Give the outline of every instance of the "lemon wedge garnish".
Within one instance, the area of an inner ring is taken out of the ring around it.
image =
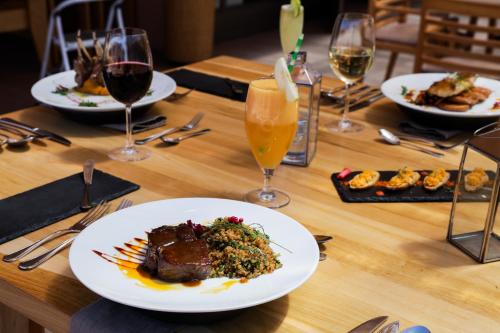
[[[284,58],[280,57],[275,63],[274,72],[275,79],[277,83],[279,89],[285,92],[286,97],[287,101],[291,102],[296,101],[299,99],[298,89],[291,76],[288,70],[287,64]]]

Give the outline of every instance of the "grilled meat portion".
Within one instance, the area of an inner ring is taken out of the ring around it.
[[[164,226],[157,228],[153,229],[148,235],[148,243],[146,255],[145,260],[143,264],[143,268],[154,274],[156,273],[158,260],[158,248],[162,245],[169,244],[173,243],[177,241],[177,228],[173,226]]]
[[[211,271],[211,262],[208,255],[208,246],[205,240],[202,239],[189,241],[178,241],[172,244],[161,246],[158,253],[159,253],[157,273],[157,277],[164,280],[172,282],[181,282],[206,279],[209,275]]]
[[[210,273],[211,269],[211,263],[208,254],[208,246],[205,240],[198,239],[195,234],[192,227],[186,224],[181,224],[177,226],[163,226],[153,229],[148,235],[148,244],[146,256],[142,266],[146,270],[161,279],[171,282],[181,282],[206,279]]]
[[[454,96],[459,94],[473,87],[476,79],[476,75],[467,73],[456,73],[449,76],[442,80],[435,82],[431,85],[427,91],[428,94],[439,97],[444,98]]]

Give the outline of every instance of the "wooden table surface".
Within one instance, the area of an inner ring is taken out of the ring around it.
[[[316,272],[305,284],[290,294],[272,302],[246,310],[241,315],[206,326],[216,332],[343,332],[372,317],[389,314],[391,320],[400,320],[403,327],[415,324],[424,324],[434,332],[500,332],[500,263],[479,265],[445,241],[451,203],[346,204],[340,200],[329,179],[331,173],[348,166],[354,169],[397,169],[403,166],[428,169],[436,167],[457,168],[462,149],[450,150],[442,160],[401,147],[391,146],[375,141],[378,127],[394,128],[404,116],[389,100],[381,100],[368,108],[351,113],[352,117],[365,123],[367,128],[359,134],[337,135],[321,130],[317,155],[309,167],[281,166],[274,178],[274,185],[290,194],[292,203],[279,211],[298,220],[313,233],[334,235],[334,240],[327,244],[328,259],[320,263]],[[47,140],[22,152],[5,149],[0,152],[0,199],[78,172],[86,159],[94,159],[99,169],[140,184],[142,189],[126,196],[137,204],[154,200],[181,197],[214,197],[240,200],[246,191],[261,186],[262,176],[247,144],[244,128],[244,104],[199,92],[194,92],[182,100],[156,103],[152,111],[167,115],[169,125],[183,124],[197,112],[206,112],[201,125],[214,129],[210,134],[167,148],[150,144],[153,154],[150,159],[136,163],[120,163],[107,159],[108,148],[121,145],[124,140],[123,134],[69,120],[56,112],[39,106],[12,113],[11,117],[55,131],[71,139],[74,145],[67,147]],[[27,272],[19,271],[15,264],[0,262],[0,301],[55,333],[68,331],[70,317],[77,311],[98,298],[75,279],[69,267],[66,250],[38,269]],[[247,81],[272,72],[268,66],[228,57],[219,57],[187,66],[191,69]],[[52,231],[69,226],[81,216],[76,216],[1,245],[0,252],[5,254],[26,245]],[[320,122],[321,126],[338,117],[323,107]],[[324,78],[324,86],[339,85],[333,79]]]

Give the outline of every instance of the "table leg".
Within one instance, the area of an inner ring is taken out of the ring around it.
[[[47,15],[47,4],[46,0],[28,0],[28,8],[29,24],[31,32],[34,42],[37,54],[40,61],[42,60],[44,49],[47,32],[47,26],[48,22]]]

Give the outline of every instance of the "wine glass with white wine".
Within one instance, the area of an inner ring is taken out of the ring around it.
[[[335,74],[340,80],[344,82],[346,91],[344,100],[345,104],[343,114],[341,120],[335,122],[327,125],[328,130],[334,132],[357,132],[363,130],[363,125],[359,123],[353,122],[348,118],[349,110],[349,85],[353,84],[362,79],[372,66],[375,49],[374,22],[373,17],[367,14],[359,13],[342,13],[337,16],[333,30],[331,40],[329,47],[329,64]]]

